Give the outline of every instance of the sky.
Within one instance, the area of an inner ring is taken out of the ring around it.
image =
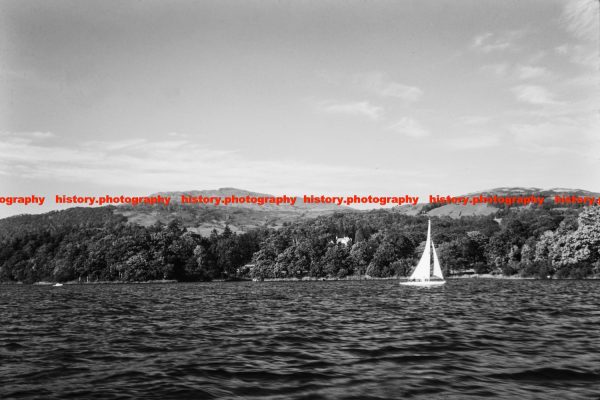
[[[0,0],[0,196],[125,194],[137,195],[168,191],[233,187],[273,194],[457,195],[501,186],[562,187],[600,191],[599,54],[599,4],[593,0],[460,0],[376,1],[287,0],[273,1],[64,1]],[[49,204],[41,208],[0,206],[0,216],[45,211],[55,206]]]

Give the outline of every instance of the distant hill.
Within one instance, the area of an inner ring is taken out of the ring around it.
[[[183,195],[195,197],[201,196],[206,197],[225,197],[234,195],[238,197],[244,197],[248,196],[257,197],[276,197],[275,195],[255,192],[242,189],[230,188],[221,188],[214,190],[196,190],[168,192],[159,192],[152,195],[170,196],[172,203],[180,203],[181,197]],[[304,203],[302,197],[297,197],[294,206],[289,205],[284,205],[266,204],[262,205],[244,203],[242,204],[228,205],[231,207],[246,208],[267,211],[279,210],[282,208],[287,208],[294,211],[305,212],[318,212],[345,209],[349,209],[349,207],[341,207],[336,205],[326,204],[318,204]]]
[[[543,196],[547,198],[552,198],[556,195],[597,196],[599,197],[600,193],[580,189],[558,188],[553,188],[547,189],[532,187],[500,187],[487,190],[469,193],[465,196],[491,195],[506,196],[518,196],[539,195]]]
[[[21,215],[0,219],[0,238],[17,234],[29,232],[42,227],[53,229],[63,226],[102,226],[105,222],[121,220],[144,226],[150,226],[158,222],[166,224],[175,219],[179,219],[188,230],[207,236],[214,229],[220,232],[228,225],[232,231],[241,232],[260,227],[277,228],[288,222],[340,212],[352,211],[352,208],[323,204],[306,204],[298,197],[294,206],[269,204],[261,206],[254,204],[239,204],[223,206],[190,204],[180,205],[181,195],[198,196],[216,196],[223,197],[233,195],[244,197],[248,195],[258,197],[274,197],[273,195],[232,188],[222,188],[215,190],[195,190],[176,192],[160,192],[152,195],[170,196],[172,200],[169,206],[155,206],[143,205],[131,206],[75,207],[64,210],[34,215]]]
[[[115,214],[115,206],[106,206],[93,208],[85,207],[75,207],[64,210],[32,215],[26,214],[0,219],[0,239],[8,237],[20,236],[29,232],[37,231],[43,228],[53,231],[65,226],[74,227],[101,227],[107,223],[112,223],[125,220],[121,215]]]
[[[348,207],[324,204],[305,204],[302,198],[298,197],[294,205],[287,204],[283,205],[267,204],[261,205],[244,203],[224,206],[222,205],[216,206],[212,204],[188,204],[182,205],[180,201],[182,195],[195,197],[202,196],[207,197],[216,196],[222,198],[233,195],[240,197],[250,196],[259,197],[275,197],[274,195],[233,188],[222,188],[215,190],[195,190],[157,193],[153,195],[170,196],[172,200],[168,207],[139,206],[126,206],[118,207],[115,212],[125,217],[131,222],[145,226],[149,226],[157,222],[167,223],[175,218],[179,218],[189,230],[200,234],[207,235],[214,229],[220,232],[228,225],[232,230],[238,232],[260,227],[278,228],[287,222],[291,222],[300,219],[311,218],[336,212],[353,211]]]
[[[407,215],[426,215],[434,217],[449,217],[455,219],[468,216],[485,216],[495,214],[506,207],[502,205],[485,204],[467,205],[447,204],[443,205],[435,204],[419,204],[415,206],[407,205],[395,208],[395,211]],[[590,196],[599,197],[600,193],[578,189],[558,188],[545,189],[533,187],[501,187],[465,194],[460,196],[475,197],[481,195],[488,197],[496,195],[500,197],[519,196],[529,196],[533,195],[545,198],[544,207],[560,208],[565,206],[554,204],[554,196],[558,195],[563,196]],[[525,207],[535,207],[532,204]]]
[[[216,196],[223,197],[233,195],[240,197],[250,196],[265,197],[272,197],[272,195],[231,188],[223,188],[214,190],[195,190],[176,192],[162,192],[157,194],[172,197],[170,206],[151,206],[147,205],[129,206],[110,206],[93,208],[79,207],[37,215],[23,215],[0,219],[0,238],[28,232],[41,227],[52,229],[62,226],[101,226],[105,223],[121,220],[144,226],[150,226],[158,222],[166,224],[175,219],[179,219],[188,230],[207,236],[214,229],[220,232],[228,225],[232,231],[241,232],[261,227],[278,228],[287,223],[340,212],[364,212],[347,207],[323,204],[305,204],[300,197],[294,206],[267,204],[261,206],[253,204],[240,204],[224,206],[188,204],[180,204],[181,195],[198,196]],[[436,217],[449,217],[455,219],[470,216],[485,216],[500,213],[505,207],[486,204],[470,205],[465,206],[452,204],[443,205],[419,204],[415,206],[395,207],[390,211],[410,216],[425,215]],[[544,189],[529,187],[501,187],[482,191],[470,193],[464,196],[494,196],[527,196],[532,194],[547,197],[543,207],[560,208],[564,206],[554,204],[553,199],[554,195],[600,196],[600,193],[577,189],[554,188]]]

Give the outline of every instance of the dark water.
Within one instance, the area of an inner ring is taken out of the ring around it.
[[[202,398],[355,399],[384,398],[460,399],[490,397],[510,399],[539,398],[567,399],[600,398],[600,281],[544,281],[454,280],[439,288],[403,288],[394,281],[293,282],[64,286],[60,288],[35,286],[0,286],[0,398],[150,398],[157,399]]]

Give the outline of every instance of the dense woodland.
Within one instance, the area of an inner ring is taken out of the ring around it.
[[[222,279],[273,278],[324,278],[408,276],[415,265],[424,247],[427,225],[427,216],[412,217],[390,210],[362,212],[345,212],[287,223],[279,229],[263,228],[237,234],[226,228],[223,232],[202,236],[190,232],[176,219],[167,224],[157,223],[149,228],[129,223],[124,217],[114,213],[110,206],[98,209],[74,209],[37,216],[21,216],[0,221],[0,281],[31,283],[41,281],[138,281],[161,280],[196,281]],[[546,278],[569,278],[600,277],[600,207],[555,209],[551,208],[521,208],[513,207],[494,217],[432,218],[433,236],[443,269],[447,276],[486,273]],[[344,243],[337,238],[351,238]]]

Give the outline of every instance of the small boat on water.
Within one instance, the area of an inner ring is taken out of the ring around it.
[[[64,285],[61,283],[56,283],[52,286],[56,287],[60,287]]]
[[[445,282],[438,257],[432,240],[431,239],[431,221],[429,221],[425,248],[418,264],[408,280],[409,281],[400,282],[401,285],[412,286],[419,286],[423,287],[443,285]],[[431,266],[431,260],[433,254],[433,272]]]

